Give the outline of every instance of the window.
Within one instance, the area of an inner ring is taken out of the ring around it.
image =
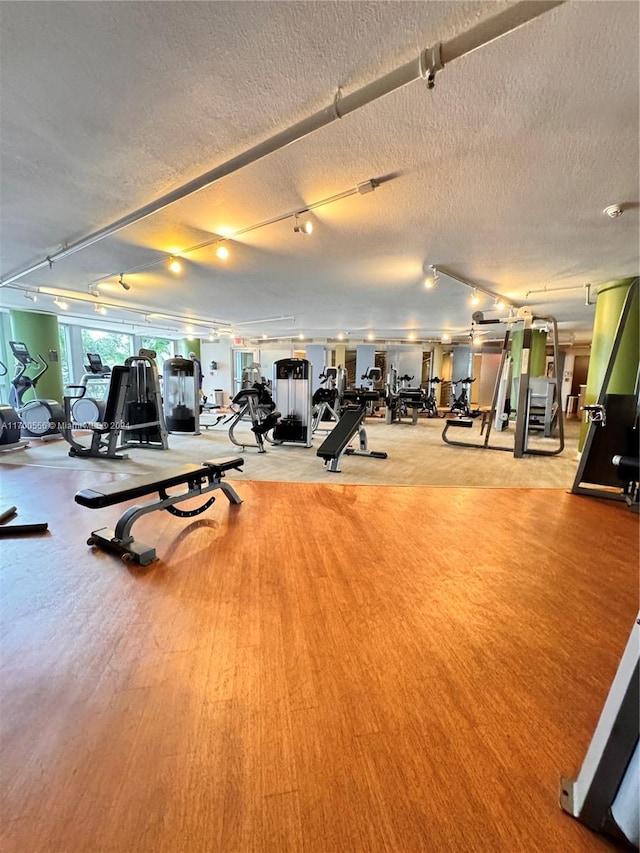
[[[174,340],[151,337],[140,337],[141,347],[147,349],[154,350],[157,354],[156,362],[159,370],[162,370],[162,365],[165,359],[173,358],[174,354]]]
[[[67,325],[66,325],[58,325],[59,348],[60,362],[62,373],[63,388],[72,383],[70,364],[69,328]]]
[[[82,328],[81,332],[82,348],[86,358],[86,352],[97,353],[101,358],[103,363],[111,367],[116,364],[121,364],[132,355],[132,344],[130,335]]]

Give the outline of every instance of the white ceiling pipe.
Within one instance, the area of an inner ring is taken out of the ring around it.
[[[565,2],[565,0],[524,0],[445,43],[439,43],[421,53],[419,57],[377,79],[348,95],[337,94],[332,104],[174,190],[108,225],[50,255],[38,262],[15,272],[0,280],[0,288],[86,248],[194,193],[331,123],[336,120],[418,79],[426,78],[432,87],[435,75],[444,65],[493,41]]]
[[[432,266],[437,272],[462,284],[495,300],[500,300],[516,308],[520,307],[520,303],[502,295],[499,293],[474,283],[456,274],[452,273],[445,268],[437,264]]]

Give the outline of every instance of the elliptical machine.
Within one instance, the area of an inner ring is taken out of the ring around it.
[[[17,362],[15,374],[11,381],[11,388],[9,392],[9,406],[15,410],[22,423],[22,436],[44,439],[61,437],[59,425],[64,419],[64,410],[61,404],[52,399],[40,399],[36,397],[36,388],[39,380],[48,369],[48,364],[40,353],[36,359],[32,358],[27,347],[23,342],[9,341],[12,352]],[[24,398],[27,391],[33,391],[34,398],[25,403]]]
[[[10,405],[0,404],[0,451],[3,452],[11,450],[23,449],[29,446],[29,442],[21,439],[21,422],[19,417],[15,411]],[[8,373],[8,367],[0,360],[0,377],[5,377]]]

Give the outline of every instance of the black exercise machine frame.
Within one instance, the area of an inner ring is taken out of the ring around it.
[[[82,490],[75,495],[76,503],[89,508],[103,508],[157,492],[157,498],[140,505],[135,505],[124,511],[116,523],[115,529],[103,528],[92,531],[87,544],[119,555],[124,562],[133,562],[145,566],[157,559],[155,548],[135,541],[131,531],[134,523],[144,515],[157,510],[165,510],[173,515],[183,518],[190,518],[205,512],[215,502],[215,496],[210,497],[200,506],[191,510],[177,509],[176,504],[221,489],[232,504],[241,504],[242,500],[231,485],[224,481],[225,472],[234,469],[241,471],[245,460],[240,457],[228,457],[205,461],[200,465],[192,464],[184,465],[177,469],[163,471],[144,477],[139,477],[117,482],[98,488]],[[180,485],[187,486],[187,491],[169,495],[167,490]]]

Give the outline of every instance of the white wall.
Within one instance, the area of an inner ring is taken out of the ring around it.
[[[229,341],[213,343],[201,340],[201,363],[204,376],[203,383],[203,391],[206,396],[212,399],[214,390],[222,389],[224,393],[224,403],[228,404],[232,391],[232,348]],[[209,368],[212,360],[216,362],[217,367],[214,371]]]
[[[361,387],[364,382],[361,378],[369,368],[375,367],[375,346],[371,345],[358,345],[356,348],[356,372],[355,383],[356,387]]]
[[[423,351],[421,346],[398,346],[392,348],[388,346],[386,357],[387,372],[393,366],[397,371],[398,377],[405,375],[414,377],[410,384],[412,388],[421,386]]]
[[[330,353],[323,344],[316,344],[306,346],[305,358],[312,364],[312,394],[322,385],[318,375],[323,372],[324,366],[330,364]]]
[[[259,362],[261,366],[263,377],[272,382],[273,380],[273,365],[277,360],[292,358],[294,350],[292,346],[284,347],[275,347],[261,346],[259,352]]]

